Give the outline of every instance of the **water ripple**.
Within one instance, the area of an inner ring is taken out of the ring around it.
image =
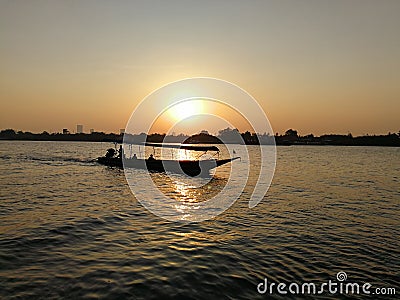
[[[334,280],[337,272],[344,271],[352,282],[368,282],[375,286],[399,288],[400,245],[398,238],[400,202],[399,182],[400,154],[396,149],[373,147],[369,148],[349,147],[279,147],[278,152],[278,166],[271,188],[261,203],[250,211],[247,205],[253,187],[247,186],[240,199],[228,210],[213,220],[191,224],[170,223],[156,217],[142,207],[130,193],[122,171],[94,164],[90,161],[103,153],[105,145],[93,143],[28,143],[0,142],[0,284],[0,298],[9,299],[76,299],[154,299],[171,298],[194,299],[265,299],[265,295],[258,295],[256,285],[266,277],[271,282],[296,282],[311,281],[319,283]],[[154,174],[154,179],[165,192],[179,200],[190,201],[194,196],[202,198],[201,192],[181,181],[179,191],[161,174]],[[218,192],[226,182],[222,174],[211,183],[213,192]],[[330,295],[320,295],[319,299],[328,299]],[[48,155],[49,144],[54,150]]]

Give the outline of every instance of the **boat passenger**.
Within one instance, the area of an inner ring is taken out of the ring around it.
[[[123,149],[121,144],[118,151],[118,158],[123,158],[124,154],[123,156]]]
[[[107,158],[111,158],[114,157],[115,153],[115,150],[113,148],[109,148],[106,153],[105,157]]]

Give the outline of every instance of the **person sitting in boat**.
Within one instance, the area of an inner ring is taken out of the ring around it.
[[[114,157],[115,153],[115,149],[111,148],[109,148],[106,153],[105,157],[107,158],[111,158]]]
[[[118,156],[116,157],[120,158],[123,158],[123,149],[121,144],[118,151]]]
[[[154,154],[150,154],[149,158],[147,159],[150,160],[155,160],[154,156],[152,155]]]
[[[132,158],[133,159],[137,159],[137,156],[135,152]]]

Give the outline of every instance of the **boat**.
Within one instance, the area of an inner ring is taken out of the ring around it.
[[[185,160],[175,160],[157,159],[152,155],[147,159],[140,159],[135,157],[126,158],[122,150],[122,146],[120,146],[120,150],[118,152],[111,148],[107,152],[105,156],[99,157],[97,158],[97,162],[103,165],[110,166],[110,167],[127,168],[146,169],[153,172],[164,172],[183,173],[192,177],[200,175],[209,175],[210,171],[215,168],[233,161],[241,157],[235,157],[224,159],[207,159]],[[200,151],[204,153],[200,157],[209,151],[215,151],[219,155],[219,151],[218,147],[214,146],[189,145],[181,144],[146,143],[145,143],[144,146],[158,147],[175,148],[194,151]]]

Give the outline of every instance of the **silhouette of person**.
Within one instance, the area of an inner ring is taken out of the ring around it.
[[[123,158],[123,149],[121,144],[118,151],[118,158]]]
[[[107,151],[107,152],[105,156],[107,158],[112,158],[115,154],[115,150],[113,148],[109,148]]]
[[[135,153],[132,158],[133,159],[137,159],[137,157],[136,153]]]
[[[149,158],[147,159],[150,160],[155,160],[153,154],[150,154]]]

